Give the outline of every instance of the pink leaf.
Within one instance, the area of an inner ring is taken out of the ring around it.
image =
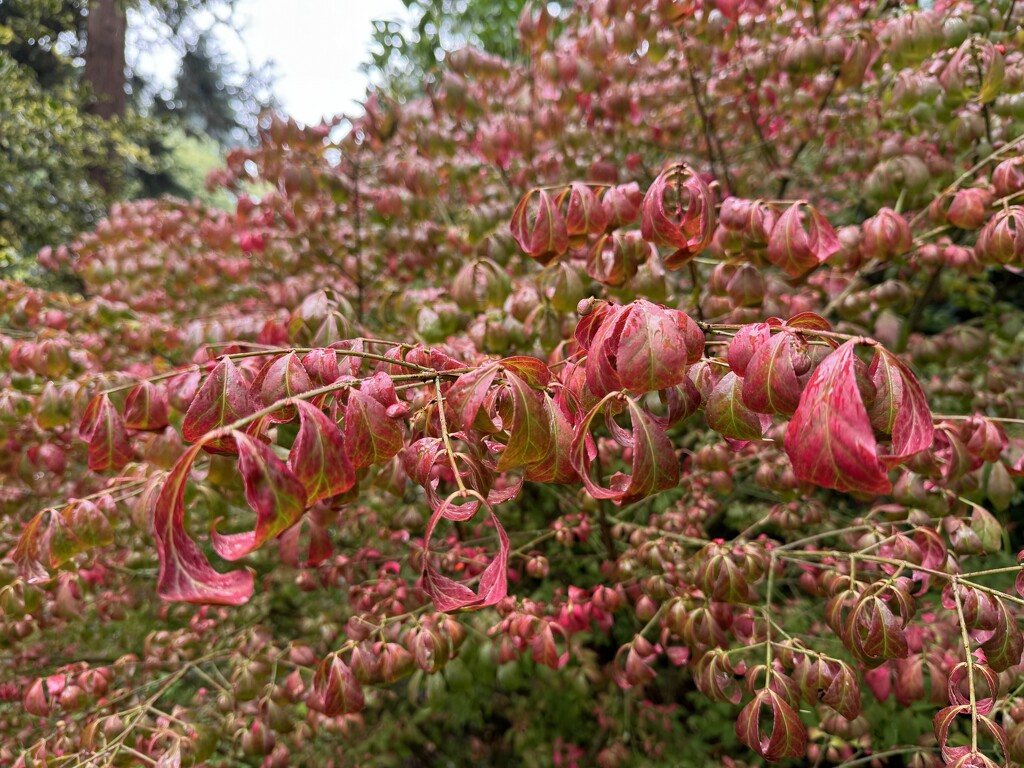
[[[401,450],[403,443],[403,434],[398,424],[388,416],[385,407],[371,396],[353,388],[349,393],[344,420],[344,436],[350,459],[356,470],[375,464],[382,463],[394,456]]]
[[[597,414],[605,405],[603,401],[591,410],[576,428],[576,434],[572,446],[572,458],[575,467],[590,494],[597,499],[609,499],[618,504],[626,504],[675,487],[679,480],[679,463],[672,444],[665,433],[641,407],[631,399],[625,398],[632,426],[631,433],[616,426],[612,431],[613,436],[620,444],[632,449],[632,471],[630,475],[618,472],[610,478],[608,487],[603,487],[591,478],[592,455],[588,447],[589,426]]]
[[[702,179],[684,164],[675,164],[662,172],[648,190],[643,200],[641,230],[644,239],[657,245],[668,246],[677,250],[665,260],[665,267],[672,270],[681,268],[710,244],[714,234],[716,221],[714,196]]]
[[[526,254],[545,264],[566,251],[569,245],[569,238],[564,218],[546,191],[541,189],[532,189],[521,200],[514,211],[510,225],[510,230],[513,237]]]
[[[705,338],[697,324],[685,313],[640,299],[622,307],[612,307],[602,312],[597,320],[590,321],[588,316],[579,324],[598,323],[586,331],[577,330],[577,339],[586,338],[586,343],[580,343],[588,350],[587,383],[592,391],[599,396],[624,388],[639,394],[679,385],[686,376],[687,365],[698,362],[703,354]]]
[[[282,355],[267,363],[256,376],[250,388],[253,398],[260,406],[268,407],[277,402],[308,391],[314,388],[306,369],[293,351],[285,355]],[[294,407],[283,407],[268,417],[269,422],[286,422],[294,418],[295,412]]]
[[[762,421],[762,417],[753,411],[745,404],[742,394],[745,388],[744,382],[731,370],[715,385],[708,398],[705,408],[705,415],[709,427],[724,436],[737,440],[760,440],[766,426]]]
[[[768,761],[775,761],[785,757],[803,757],[806,749],[807,733],[797,713],[780,695],[770,688],[765,688],[758,691],[753,698],[741,712],[736,722],[736,732],[740,741]],[[771,730],[766,734],[762,729],[760,720],[763,707],[768,707],[771,723]]]
[[[803,388],[802,376],[806,381],[806,376],[812,365],[811,357],[805,342],[796,334],[783,330],[775,334],[768,343],[760,347],[749,361],[743,385],[743,402],[752,410],[761,413],[791,415],[797,408]]]

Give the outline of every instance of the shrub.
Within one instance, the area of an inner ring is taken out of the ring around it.
[[[2,378],[4,565],[0,604],[7,675],[0,760],[22,764],[313,764],[746,765],[794,757],[821,764],[992,766],[1021,758],[1024,575],[1018,563],[1021,372],[1021,54],[1015,49],[1024,8],[1012,2],[936,3],[929,9],[870,3],[604,0],[554,18],[529,6],[518,23],[524,63],[511,63],[467,49],[452,53],[430,96],[402,104],[371,95],[361,118],[310,127],[267,116],[257,148],[232,152],[210,183],[238,195],[234,213],[168,199],[117,206],[96,230],[39,257],[44,267],[73,269],[88,290],[82,299],[3,284]]]

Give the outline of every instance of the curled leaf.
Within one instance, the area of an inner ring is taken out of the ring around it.
[[[125,407],[125,426],[130,429],[143,430],[161,430],[169,424],[169,406],[166,394],[163,388],[149,381],[142,381],[131,390],[127,397]]]
[[[868,372],[877,392],[869,414],[872,426],[881,432],[892,435],[892,453],[881,457],[887,465],[894,466],[931,446],[934,434],[932,414],[921,385],[905,363],[881,346],[877,346]]]
[[[269,446],[240,432],[234,432],[234,438],[239,452],[238,467],[243,480],[246,500],[257,515],[255,528],[251,531],[229,534],[220,534],[214,529],[211,535],[212,544],[217,553],[226,560],[237,560],[258,548],[267,540],[279,535],[297,522],[306,507],[306,491],[303,483],[273,451]]]
[[[442,518],[461,522],[470,519],[478,507],[465,505],[453,506],[450,497],[433,512],[424,535],[425,546],[422,575],[423,588],[439,611],[451,611],[470,608],[476,609],[495,604],[507,595],[507,571],[510,548],[509,540],[504,528],[486,500],[479,499],[488,512],[490,522],[494,525],[499,541],[498,552],[480,575],[476,590],[441,573],[431,562],[430,540],[438,523]]]
[[[508,384],[509,401],[511,413],[505,421],[509,435],[508,442],[499,459],[497,467],[499,471],[536,464],[544,458],[548,451],[551,436],[550,431],[550,417],[546,411],[544,395],[533,389],[521,378],[510,370],[504,373]]]
[[[510,226],[512,236],[526,254],[545,264],[549,262],[566,251],[569,245],[569,237],[564,219],[556,204],[544,189],[533,189],[522,198],[513,213]]]
[[[626,389],[639,394],[680,385],[686,376],[687,366],[700,360],[704,349],[705,336],[693,320],[683,312],[671,309],[641,299],[624,306],[609,305],[593,315],[584,317],[577,329],[577,338],[588,352],[586,371],[588,386],[598,397],[616,390]]]
[[[320,663],[314,675],[311,693],[310,705],[315,709],[330,717],[359,712],[364,708],[364,696],[361,686],[350,668],[336,653],[332,653]]]
[[[384,462],[399,453],[403,445],[403,435],[400,426],[388,416],[385,407],[372,396],[353,388],[349,393],[344,420],[344,436],[350,460],[356,470]]]
[[[590,494],[597,499],[609,499],[618,504],[626,504],[675,487],[679,480],[679,463],[672,444],[662,428],[632,399],[625,398],[632,428],[629,432],[616,426],[611,431],[618,444],[632,449],[632,472],[628,475],[617,471],[611,476],[607,487],[599,485],[591,476],[591,466],[595,456],[591,453],[592,445],[588,440],[590,424],[605,405],[604,400],[593,408],[577,426],[571,454],[575,467]]]
[[[766,426],[761,416],[753,411],[746,405],[742,396],[746,384],[731,370],[713,388],[708,398],[705,408],[705,415],[709,427],[724,436],[736,440],[760,440]]]
[[[785,329],[773,335],[771,339],[757,349],[747,365],[742,392],[743,401],[748,408],[759,413],[790,415],[795,412],[806,380],[813,363],[806,343],[796,334]]]
[[[600,234],[604,232],[611,220],[609,212],[605,210],[592,187],[578,182],[573,182],[565,193],[559,196],[559,206],[564,195],[568,195],[568,202],[566,216],[566,230],[569,238],[576,238],[591,234]]]
[[[253,591],[254,583],[252,572],[245,570],[238,570],[222,574],[214,570],[204,554],[186,530],[184,496],[186,484],[195,458],[205,445],[200,442],[189,448],[179,459],[164,482],[154,507],[153,524],[159,562],[157,585],[159,597],[171,601],[232,605],[238,605],[248,601]]]
[[[313,384],[305,367],[294,352],[279,356],[265,365],[257,375],[250,388],[254,399],[259,401],[260,405],[268,407],[277,402],[313,389]],[[268,417],[269,422],[289,422],[295,415],[295,407],[283,407]]]
[[[643,199],[641,229],[642,236],[646,241],[676,249],[665,261],[665,267],[672,270],[681,268],[710,244],[714,234],[716,222],[714,195],[702,179],[684,164],[675,164],[663,171],[648,190]]]

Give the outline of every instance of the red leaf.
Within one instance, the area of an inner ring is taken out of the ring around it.
[[[383,406],[389,419],[401,418],[409,412],[410,408],[408,403],[398,399],[396,390],[391,376],[383,371],[379,371],[363,381],[360,386],[360,391],[376,400],[379,404]]]
[[[638,231],[614,232],[600,237],[590,248],[587,253],[586,272],[593,279],[610,286],[616,287],[624,285],[636,275],[640,265],[646,263],[654,251],[654,247],[643,239]]]
[[[88,466],[90,470],[99,471],[110,469],[120,469],[134,458],[123,419],[111,402],[107,394],[98,394],[92,398],[85,411],[79,431],[80,436],[88,442]]]
[[[212,545],[217,553],[226,560],[237,560],[258,548],[267,540],[279,535],[298,521],[306,507],[306,493],[304,485],[269,446],[240,432],[235,432],[234,436],[239,453],[238,466],[244,484],[246,500],[257,515],[254,531],[220,535],[215,528],[211,534]]]
[[[569,651],[559,654],[556,646],[553,629],[562,629],[557,625],[549,621],[536,633],[530,643],[531,651],[531,658],[536,662],[556,670],[563,668],[568,661],[569,657]]]
[[[616,390],[627,389],[639,394],[679,385],[686,376],[687,365],[699,361],[703,354],[705,338],[697,324],[685,313],[640,299],[629,305],[611,308],[600,315],[599,324],[583,346],[589,351],[586,369],[588,386],[598,397]],[[577,328],[577,339],[582,334]]]
[[[785,322],[785,326],[792,328],[827,331],[831,331],[833,326],[824,318],[814,312],[806,311],[794,315]]]
[[[890,608],[888,603],[875,594],[867,594],[859,601],[850,614],[843,637],[856,659],[868,667],[876,667],[888,659],[905,658],[909,655],[908,642],[904,630],[905,621],[896,617]]]
[[[727,701],[735,705],[742,701],[742,692],[735,678],[735,673],[730,660],[723,649],[713,647],[698,660],[694,673],[694,679],[697,686],[700,691],[714,701]]]
[[[953,750],[970,750],[970,747],[952,748],[947,747],[948,736],[950,727],[957,716],[961,714],[970,714],[970,704],[966,705],[954,705],[943,708],[935,715],[933,722],[935,735],[944,760],[949,761],[955,760],[960,753]]]
[[[182,435],[187,442],[195,442],[211,431],[224,427],[252,413],[252,407],[249,396],[249,387],[230,357],[224,357],[209,374],[189,406],[182,425]],[[220,453],[235,453],[233,438],[226,436],[204,441],[206,451]]]
[[[300,429],[289,453],[288,466],[305,488],[307,508],[324,499],[349,491],[355,483],[355,474],[345,448],[343,435],[337,424],[318,408],[304,401],[296,401],[300,422]]]
[[[891,486],[884,465],[877,456],[876,445],[868,413],[861,398],[854,367],[857,360],[854,353],[856,341],[851,339],[829,355],[814,373],[800,399],[799,405],[786,430],[784,445],[798,479],[842,491],[854,490],[875,494],[889,493]]]
[[[672,444],[665,433],[641,407],[631,399],[626,398],[633,431],[628,432],[616,426],[611,432],[618,443],[632,449],[632,473],[628,475],[617,471],[610,479],[608,487],[603,487],[593,480],[590,470],[593,457],[587,447],[590,424],[599,411],[606,406],[604,401],[595,406],[578,425],[572,447],[572,459],[576,469],[591,495],[596,499],[609,499],[618,504],[626,504],[675,487],[679,480],[679,463]]]
[[[573,465],[571,454],[573,435],[573,431],[567,415],[560,405],[550,397],[545,395],[545,409],[549,416],[547,450],[542,459],[527,468],[525,479],[535,482],[552,483],[567,483],[578,481],[578,475]]]
[[[437,491],[443,477],[451,477],[452,469],[447,456],[443,440],[437,437],[424,437],[417,440],[404,450],[403,465],[410,480],[424,488],[430,509],[435,510],[445,504],[444,497]],[[457,454],[457,462],[461,465],[458,471],[467,487],[481,492],[492,483],[492,474],[486,472],[480,463],[465,454]],[[449,514],[461,514],[472,515],[479,507],[479,500],[472,499],[467,502],[457,506],[449,504]]]
[[[989,666],[996,672],[1002,672],[1019,664],[1024,653],[1024,638],[1015,617],[1008,611],[1002,600],[996,599],[999,614],[996,626],[989,638],[980,644],[984,652]]]
[[[167,381],[167,393],[169,404],[180,412],[186,412],[198,390],[201,379],[199,370],[191,369],[175,375]]]
[[[48,717],[50,713],[50,705],[42,678],[37,678],[28,689],[23,697],[23,708],[30,714],[39,717]]]
[[[892,454],[880,457],[888,466],[895,466],[917,453],[931,447],[934,434],[933,419],[926,397],[917,379],[904,363],[882,347],[877,346],[869,370],[872,381],[876,388],[876,395],[870,413],[872,426],[882,432],[892,435]]]
[[[947,680],[947,694],[952,705],[970,705],[970,683],[967,678],[971,668],[974,673],[973,686],[974,690],[976,711],[981,715],[987,715],[994,709],[999,693],[999,681],[996,672],[990,667],[975,661],[969,666],[967,662],[961,662],[954,666]],[[988,690],[987,694],[979,682],[983,681]]]
[[[767,259],[795,279],[825,261],[840,250],[841,244],[832,226],[814,207],[805,202],[795,202],[781,215],[773,227],[767,250]],[[801,207],[807,207],[807,229]]]
[[[394,456],[403,448],[403,434],[399,425],[387,415],[386,408],[371,396],[353,388],[349,393],[344,420],[344,437],[352,465],[357,470],[375,464],[382,463]]]
[[[15,546],[8,556],[17,567],[20,574],[27,582],[32,583],[47,581],[50,577],[48,570],[49,553],[45,551],[46,537],[46,530],[43,526],[43,522],[46,512],[40,512],[29,521],[22,530]],[[48,514],[57,514],[52,511]]]
[[[306,353],[302,360],[302,365],[314,386],[319,387],[331,384],[338,380],[342,374],[339,367],[337,350],[329,348],[315,348]],[[358,358],[347,358],[346,361],[354,359],[358,362]]]
[[[635,181],[630,183],[610,187],[604,194],[602,198],[602,206],[609,217],[609,227],[614,228],[622,227],[635,221],[640,212],[643,199],[639,186]]]
[[[861,713],[861,696],[857,679],[852,669],[846,664],[842,662],[828,662],[821,660],[822,665],[828,664],[837,668],[830,682],[822,693],[821,701],[834,709],[848,720],[853,720]]]
[[[169,424],[169,406],[164,389],[148,381],[142,381],[131,390],[127,396],[125,408],[125,424],[127,428],[139,430],[161,430]]]
[[[785,757],[803,757],[806,749],[807,732],[797,713],[778,693],[768,687],[758,691],[753,698],[741,712],[736,722],[736,732],[740,741],[768,761],[775,761]],[[770,709],[771,729],[769,734],[763,733],[760,722],[762,710],[766,706]]]
[[[206,557],[186,531],[185,522],[184,491],[194,460],[204,445],[201,441],[192,446],[183,454],[167,477],[156,501],[153,518],[153,525],[159,559],[158,592],[164,600],[198,603],[237,605],[247,602],[253,592],[254,580],[249,570],[238,570],[223,574],[213,570]]]
[[[730,368],[739,376],[746,376],[747,368],[755,353],[772,339],[772,328],[779,325],[778,320],[774,319],[775,323],[771,321],[746,325],[740,328],[728,346],[727,358]]]
[[[510,544],[505,530],[488,502],[482,501],[497,532],[499,543],[498,553],[480,574],[478,587],[475,591],[465,584],[456,581],[440,573],[431,562],[430,540],[438,522],[442,518],[458,521],[468,520],[475,513],[475,509],[466,505],[452,506],[449,498],[432,513],[425,533],[422,578],[423,588],[439,611],[451,611],[470,608],[477,609],[495,604],[507,596],[507,573]]]
[[[667,413],[663,416],[654,417],[657,423],[666,428],[673,426],[687,419],[699,410],[702,400],[700,392],[688,375],[681,384],[660,391],[659,396],[667,407]]]

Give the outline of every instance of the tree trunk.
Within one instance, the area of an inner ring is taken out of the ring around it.
[[[126,18],[118,0],[92,0],[89,5],[84,78],[92,89],[95,99],[90,108],[90,112],[106,119],[124,115],[126,106],[125,80],[125,52]]]

